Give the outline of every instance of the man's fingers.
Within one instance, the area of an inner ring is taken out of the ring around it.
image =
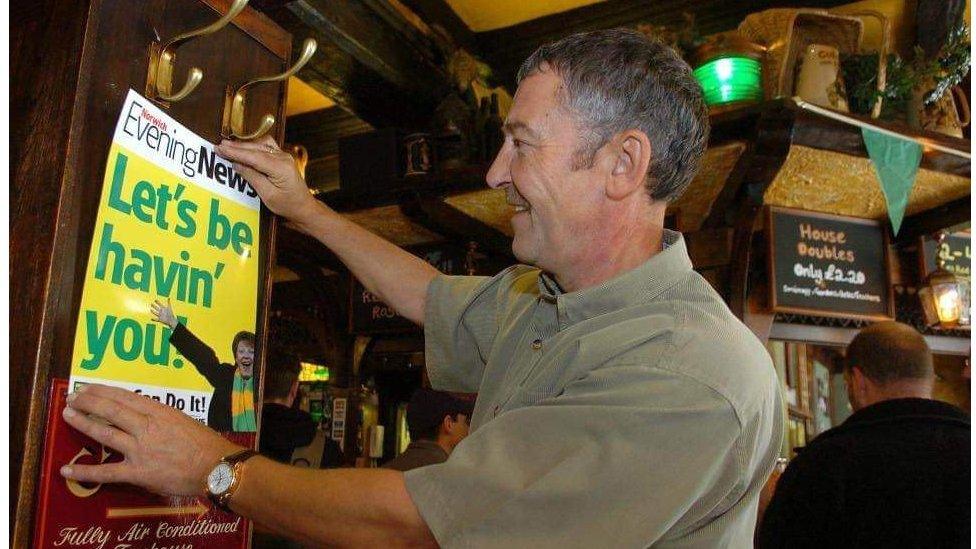
[[[60,473],[66,478],[82,482],[103,483],[131,482],[131,465],[124,462],[119,463],[115,463],[96,465],[74,464],[62,466]]]
[[[148,417],[144,414],[137,412],[127,405],[112,399],[97,395],[90,391],[73,394],[70,405],[73,409],[93,414],[104,419],[128,433],[137,436],[145,432],[148,422]]]
[[[274,186],[265,174],[244,164],[234,163],[234,169],[249,182],[260,195],[264,194]]]
[[[235,163],[245,164],[253,168],[262,173],[268,174],[274,165],[279,160],[268,154],[267,150],[236,147],[226,146],[228,147],[220,147],[218,151],[222,157]]]
[[[218,145],[219,148],[231,148],[267,151],[269,145],[278,148],[278,146],[274,139],[270,135],[266,135],[256,140],[248,141],[243,141],[223,140]]]
[[[79,431],[100,443],[116,450],[125,455],[132,453],[136,446],[135,439],[130,435],[117,428],[100,421],[95,420],[84,413],[69,406],[64,409],[63,416],[66,422]]]
[[[98,384],[88,384],[74,393],[78,395],[85,393],[90,393],[100,397],[110,399],[125,405],[138,412],[147,415],[151,415],[170,408],[142,395],[133,392],[126,389]],[[75,407],[73,402],[69,402],[69,406]],[[73,400],[78,397],[73,397]]]

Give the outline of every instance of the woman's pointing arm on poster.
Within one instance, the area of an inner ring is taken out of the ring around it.
[[[252,142],[223,141],[216,147],[219,155],[234,162],[234,169],[248,180],[271,211],[288,219],[300,230],[319,240],[336,254],[364,286],[404,316],[418,324],[423,324],[427,291],[430,281],[439,273],[433,266],[343,217],[311,195],[291,155],[277,147],[271,137]]]

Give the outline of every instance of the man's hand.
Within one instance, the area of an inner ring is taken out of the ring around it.
[[[125,459],[121,462],[98,465],[66,465],[60,470],[63,477],[84,482],[107,483],[129,483],[159,494],[172,495],[200,495],[204,493],[206,477],[222,457],[242,449],[205,426],[173,408],[124,389],[92,384],[85,386],[68,396],[68,405],[62,414],[67,423],[93,439],[123,454]],[[103,419],[109,423],[92,418],[89,414]]]
[[[153,303],[150,308],[154,321],[162,323],[174,330],[178,322],[178,321],[173,311],[170,300],[167,298],[166,304],[164,304],[157,299]]]
[[[222,157],[234,162],[234,169],[248,180],[259,195],[266,206],[275,213],[294,221],[301,222],[314,214],[317,202],[310,192],[300,173],[293,157],[278,147],[270,136],[252,142],[223,140],[216,148],[217,153]]]

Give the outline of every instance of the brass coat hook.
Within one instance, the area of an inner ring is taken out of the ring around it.
[[[172,84],[176,53],[176,49],[185,42],[195,38],[212,34],[225,26],[247,6],[248,0],[234,0],[228,12],[213,23],[205,27],[181,34],[171,39],[163,45],[159,42],[153,42],[150,48],[150,57],[146,91],[146,97],[164,102],[177,102],[187,97],[201,82],[203,75],[202,70],[197,67],[192,67],[189,72],[188,79],[180,91],[172,93]]]
[[[317,41],[308,37],[303,43],[301,54],[295,64],[285,72],[272,76],[254,79],[241,86],[235,91],[228,85],[225,100],[222,127],[222,135],[226,138],[233,138],[243,140],[249,140],[256,139],[264,135],[274,126],[276,119],[272,114],[266,114],[262,117],[259,127],[251,133],[245,133],[246,88],[259,83],[274,82],[285,80],[296,73],[311,59],[317,48]]]

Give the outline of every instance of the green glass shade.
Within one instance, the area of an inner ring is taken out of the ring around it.
[[[763,99],[761,71],[761,65],[758,60],[743,56],[726,56],[709,61],[694,69],[693,74],[703,88],[705,103],[710,106],[725,104],[742,101],[759,101]]]

